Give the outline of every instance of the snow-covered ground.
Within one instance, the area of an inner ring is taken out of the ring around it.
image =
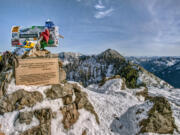
[[[173,88],[171,85],[164,81],[159,78],[151,73],[145,70],[143,72],[139,72],[139,76],[137,82],[138,83],[142,83],[142,82],[146,83],[146,86],[151,88],[153,87],[162,89],[160,88],[163,88],[168,89],[166,88],[170,89]]]
[[[139,132],[140,128],[138,124],[142,119],[147,118],[147,113],[153,105],[153,103],[149,101],[144,101],[143,97],[136,96],[136,91],[142,91],[144,88],[135,89],[131,89],[121,90],[122,80],[120,79],[115,79],[107,81],[103,86],[93,85],[88,86],[90,87],[84,88],[81,86],[82,90],[88,94],[88,98],[94,107],[95,110],[99,117],[100,125],[97,124],[94,115],[83,109],[79,110],[80,116],[78,120],[68,131],[63,128],[62,119],[63,117],[59,109],[63,104],[61,99],[52,100],[45,97],[44,91],[51,86],[30,86],[32,87],[24,86],[16,86],[13,79],[8,88],[8,92],[9,94],[19,89],[23,89],[28,91],[35,90],[39,91],[43,94],[44,98],[43,102],[36,104],[33,108],[27,107],[20,111],[31,111],[37,109],[46,108],[48,107],[52,109],[52,111],[57,113],[57,117],[51,119],[51,131],[52,135],[81,135],[85,129],[88,135],[134,135]],[[39,122],[35,117],[29,125],[24,124],[20,124],[16,119],[19,113],[18,111],[14,111],[0,116],[1,131],[8,135],[18,135],[22,131],[29,129],[39,124]],[[180,130],[180,89],[161,89],[152,87],[149,87],[149,91],[150,95],[161,96],[166,97],[169,101],[171,105],[173,111],[173,115],[175,118],[175,122]],[[141,110],[145,110],[141,113],[136,112]],[[157,134],[148,133],[148,135],[155,135]],[[178,135],[178,132],[173,134]],[[75,83],[74,81],[69,83]]]
[[[139,121],[147,117],[147,113],[151,107],[152,107],[153,103],[148,101],[144,102],[143,97],[138,97],[134,95],[138,91],[142,91],[142,89],[131,89],[121,90],[121,85],[117,85],[117,84],[121,84],[122,79],[113,79],[115,80],[110,80],[106,82],[103,86],[99,88],[97,85],[91,85],[87,88],[93,90],[93,91],[86,90],[88,93],[90,101],[92,102],[96,109],[97,113],[102,115],[99,115],[100,119],[100,121],[103,121],[103,127],[108,127],[112,130],[103,129],[107,132],[105,134],[111,134],[130,135],[134,135],[139,132],[140,128],[138,125]],[[180,129],[180,89],[162,89],[151,87],[149,87],[149,91],[148,91],[151,96],[163,96],[167,98],[171,105],[171,106],[173,113],[173,117],[175,118],[175,122],[178,127],[179,131]],[[142,110],[146,110],[142,113],[137,115],[136,113],[138,109]],[[153,133],[149,133],[145,135],[158,135]],[[175,135],[177,135],[180,133],[174,132]],[[98,99],[101,102],[97,102]],[[95,90],[98,92],[93,92]],[[116,116],[115,118],[112,116]],[[108,131],[112,132],[108,133]],[[99,92],[99,94],[96,93]]]

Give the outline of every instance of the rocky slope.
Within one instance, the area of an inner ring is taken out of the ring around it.
[[[172,66],[168,67],[165,69],[155,73],[159,76],[159,77],[164,79],[165,80],[169,83],[173,85],[174,87],[179,88],[180,88],[180,76],[179,78],[180,74],[180,62],[177,63]]]
[[[77,82],[69,81],[65,81],[65,75],[61,78],[61,82],[57,85],[39,86],[31,86],[15,85],[14,72],[11,68],[16,65],[16,57],[10,53],[7,53],[6,60],[2,65],[4,65],[0,73],[0,84],[1,88],[0,107],[0,134],[11,135],[32,135],[36,134],[49,135],[123,135],[134,135],[138,134],[145,135],[172,134],[176,135],[180,134],[180,94],[179,96],[180,89],[174,89],[164,82],[137,65],[129,65],[129,68],[125,67],[123,71],[128,72],[132,70],[134,72],[131,68],[136,69],[138,74],[137,83],[145,82],[147,86],[140,86],[137,88],[128,88],[125,78],[120,75],[109,75],[109,77],[104,79],[99,82],[93,83],[85,88]],[[103,64],[102,56],[110,62],[103,65],[112,64],[111,59],[109,60],[109,55],[113,54],[114,59],[114,52],[109,51],[93,57],[94,61],[98,56]],[[121,62],[125,64],[124,58],[120,55],[115,55],[118,60],[115,62]],[[88,65],[89,60],[93,60],[85,57],[85,61]],[[60,70],[63,70],[60,63]],[[49,54],[44,56],[49,58]],[[97,65],[101,66],[100,64],[94,63]],[[113,71],[116,73],[117,69]],[[110,74],[113,72],[107,72]]]
[[[178,77],[179,72],[176,67],[175,69],[174,67],[176,66],[177,68],[177,66],[180,61],[180,57],[126,57],[126,59],[145,68],[145,69],[154,74],[162,79],[166,81],[173,86],[177,88],[180,88],[180,84],[179,75]]]
[[[123,78],[124,78],[126,84],[128,88],[135,88],[146,84],[146,86],[165,87],[169,88],[173,86],[171,86],[162,80],[152,74],[144,69],[140,66],[132,63],[127,60],[121,55],[116,51],[111,49],[109,49],[97,55],[88,56],[84,55],[77,57],[72,61],[72,59],[69,60],[68,64],[65,65],[64,68],[67,74],[67,79],[73,81],[79,82],[83,84],[85,87],[89,85],[94,83],[98,83],[104,79],[106,77],[111,77],[115,75],[119,75]],[[64,61],[68,61],[68,59],[66,59],[60,55],[61,60]]]

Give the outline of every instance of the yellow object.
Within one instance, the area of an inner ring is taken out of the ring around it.
[[[2,59],[2,56],[0,56],[0,63]]]
[[[24,48],[33,48],[35,45],[35,43],[29,41],[25,41],[25,45]]]
[[[12,28],[12,32],[19,32],[19,28],[21,27],[18,26],[16,26]]]

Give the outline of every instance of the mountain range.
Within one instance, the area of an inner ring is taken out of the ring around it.
[[[180,76],[179,78],[180,72],[180,57],[126,57],[126,59],[136,64],[140,65],[150,72],[154,74],[163,80],[164,80],[170,84],[174,87],[176,88],[180,88]]]
[[[180,69],[179,65],[180,61],[180,57],[158,57],[153,56],[155,57],[124,57],[126,60],[137,65],[139,65],[145,69],[149,72],[155,75],[163,80],[167,82],[171,85],[176,88],[180,88],[180,77],[179,79]],[[94,57],[98,57],[101,58],[97,55],[90,55],[92,56],[84,55],[79,53],[65,52],[61,52],[63,53],[59,53],[59,56],[63,61],[67,68],[72,64],[73,63],[74,66],[80,63],[78,63],[78,62],[82,63],[83,59],[84,57],[84,59],[91,58],[92,61],[93,61],[92,59],[98,59]],[[108,53],[108,55],[115,56],[115,55],[121,57],[121,58],[123,57],[114,50],[110,49],[108,50],[107,50],[103,53]],[[68,79],[72,80],[72,78],[73,76],[70,77],[68,73]],[[106,74],[106,78],[110,76],[109,71],[107,76]],[[80,81],[76,78],[76,80],[74,77],[74,80]],[[92,72],[96,72],[92,69],[91,70]],[[91,59],[88,59],[89,63],[91,63],[89,60]],[[99,78],[100,81],[103,78]],[[70,63],[71,63],[71,64],[67,64]],[[96,68],[98,67],[93,67]],[[110,72],[110,69],[109,70]],[[72,72],[71,73],[72,75]]]
[[[113,77],[114,75],[118,75],[122,77],[125,81],[127,86],[130,88],[134,88],[146,85],[149,86],[151,85],[161,87],[170,87],[170,85],[164,81],[163,81],[137,64],[128,60],[124,57],[118,52],[114,50],[110,49],[107,50],[97,55],[86,55],[70,53],[60,53],[59,55],[60,59],[64,62],[64,70],[66,71],[68,80],[74,81],[82,83],[85,87],[91,84],[100,82],[107,77]],[[142,81],[142,78],[147,81]]]

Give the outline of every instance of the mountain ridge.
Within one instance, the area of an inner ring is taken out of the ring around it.
[[[124,57],[118,52],[114,50],[110,49],[108,49],[97,55],[82,55],[78,57],[64,66],[64,68],[67,73],[67,79],[73,81],[82,82],[84,86],[88,86],[90,84],[94,83],[98,83],[106,77],[111,77],[115,75],[119,75],[127,80],[126,81],[127,86],[135,88],[137,85],[138,77],[142,72],[146,73],[143,75],[148,76],[152,76],[157,79],[154,80],[158,80],[157,83],[162,81],[158,77],[154,77],[154,75],[152,75],[144,69],[137,65],[132,63]],[[144,85],[141,79],[138,80],[141,80],[138,85]],[[171,87],[170,85],[165,82],[164,81],[165,86]],[[64,58],[60,56],[60,60],[64,61]],[[164,85],[160,86],[163,87],[163,86]]]

